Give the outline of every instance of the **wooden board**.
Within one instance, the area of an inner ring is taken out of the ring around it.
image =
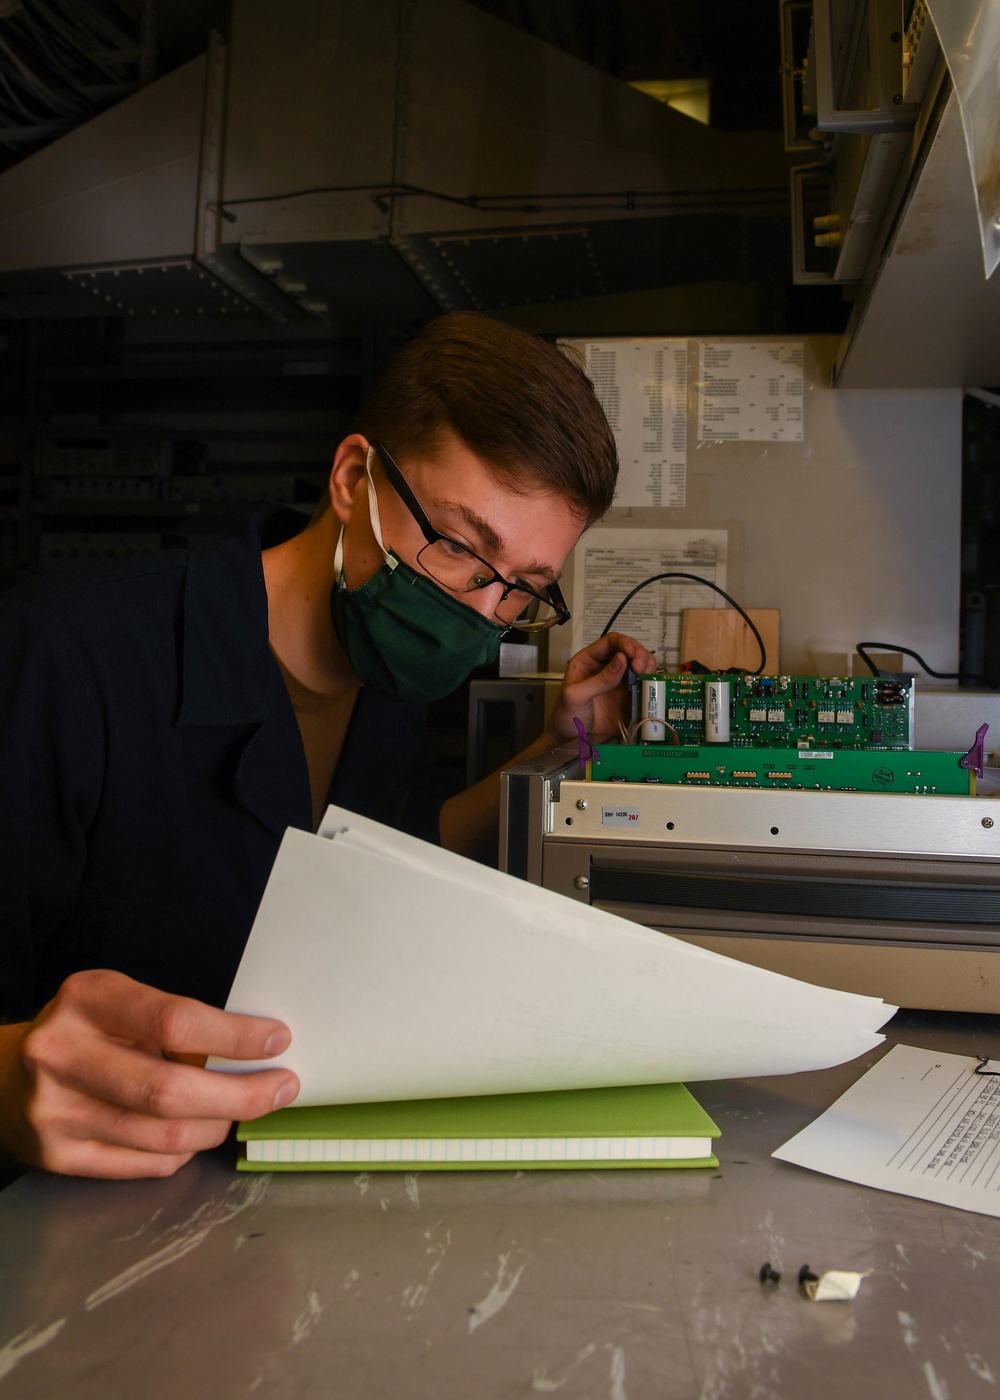
[[[685,609],[681,613],[680,664],[696,660],[712,671],[722,671],[734,667],[756,670],[760,660],[759,648],[753,635],[741,616],[733,609]],[[779,636],[780,614],[779,609],[746,609],[764,641],[767,656],[764,672],[771,675],[779,672]]]

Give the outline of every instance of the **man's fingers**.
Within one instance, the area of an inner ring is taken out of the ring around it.
[[[573,708],[584,708],[596,698],[619,686],[625,673],[625,660],[621,653],[616,653],[603,667],[591,675],[568,683],[565,687],[566,700]]]
[[[612,639],[613,633],[602,637],[590,644],[572,658],[568,668],[568,672],[574,667],[574,663],[585,669],[591,674],[603,667],[620,649],[614,643]]]
[[[0,1126],[20,1159],[56,1172],[109,1177],[161,1176],[170,1174],[197,1152],[223,1141],[233,1120],[256,1118],[288,1103],[298,1094],[299,1082],[292,1070],[276,1068],[235,1073],[212,1071],[188,1061],[212,1052],[232,1059],[257,1059],[282,1052],[291,1040],[288,1028],[272,1018],[234,1015],[186,998],[165,994],[113,971],[84,971],[69,978],[32,1024],[10,1028],[3,1038],[4,1056],[14,1072],[5,1075],[3,1091],[12,1108]]]
[[[606,669],[616,656],[621,656],[619,679],[624,673],[626,660],[637,673],[647,673],[656,669],[655,658],[644,646],[626,634],[613,632],[604,635],[588,645],[571,659],[567,668],[567,681],[571,684],[579,684]]]
[[[112,1146],[99,1142],[87,1141],[76,1142],[63,1140],[53,1146],[45,1158],[34,1164],[50,1171],[67,1175],[115,1180],[168,1177],[173,1174],[195,1154],[168,1155]]]
[[[656,669],[655,657],[650,651],[635,639],[626,634],[611,633],[601,640],[608,642],[609,646],[622,653],[629,659],[633,669],[638,673],[650,673]]]
[[[203,1118],[158,1119],[107,1103],[97,1101],[77,1092],[50,1087],[49,1091],[41,1090],[33,1107],[32,1124],[38,1145],[37,1164],[54,1171],[72,1170],[62,1164],[66,1158],[85,1151],[88,1144],[185,1160],[200,1151],[217,1146],[225,1140],[231,1125],[230,1120]]]
[[[216,1119],[228,1121],[259,1116],[291,1101],[298,1090],[298,1080],[291,1071],[278,1069],[242,1074],[226,1073],[168,1061],[150,1052],[95,1038],[86,1057],[62,1064],[52,1055],[43,1063],[58,1085],[104,1104],[113,1105],[154,1119]],[[25,1060],[30,1068],[42,1068],[41,1053],[28,1036],[25,1046]]]
[[[166,994],[114,971],[91,971],[74,975],[64,983],[60,995],[71,1008],[106,1034],[179,1055],[215,1055],[232,1059],[254,1059],[279,1054],[290,1044],[290,1033],[281,1021],[265,1017],[236,1015],[188,998]]]

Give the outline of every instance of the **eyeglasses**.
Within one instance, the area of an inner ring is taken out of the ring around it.
[[[430,578],[453,593],[471,593],[499,584],[504,591],[494,610],[494,616],[501,622],[525,631],[542,630],[569,621],[570,612],[556,582],[540,591],[533,589],[522,580],[511,581],[469,548],[436,530],[423,510],[401,470],[385,447],[380,442],[372,442],[373,446],[383,465],[387,479],[420,528],[426,542],[417,555],[417,563]]]

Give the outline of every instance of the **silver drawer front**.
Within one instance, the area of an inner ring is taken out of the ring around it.
[[[901,853],[1000,858],[1000,799],[920,795],[707,788],[564,780],[550,808],[548,830],[563,839],[604,842],[744,846],[753,848]]]

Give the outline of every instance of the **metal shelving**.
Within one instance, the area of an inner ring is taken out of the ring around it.
[[[228,324],[157,325],[108,320],[0,322],[0,588],[56,559],[74,557],[73,536],[84,538],[88,553],[129,553],[146,536],[151,547],[212,538],[267,504],[290,503],[309,509],[323,489],[337,442],[345,435],[365,393],[414,327],[367,323],[353,335],[277,334],[271,322],[242,325],[238,337]]]
[[[24,416],[20,425],[23,459],[7,473],[7,501],[0,504],[0,526],[16,526],[16,548],[7,550],[19,576],[60,559],[131,553],[222,532],[266,504],[287,502],[309,509],[322,490],[335,444],[347,429],[372,372],[371,347],[379,338],[319,341],[244,340],[213,340],[210,326],[197,341],[182,343],[129,342],[121,323],[105,322],[86,330],[69,326],[64,343],[52,323],[38,329],[24,356]]]

